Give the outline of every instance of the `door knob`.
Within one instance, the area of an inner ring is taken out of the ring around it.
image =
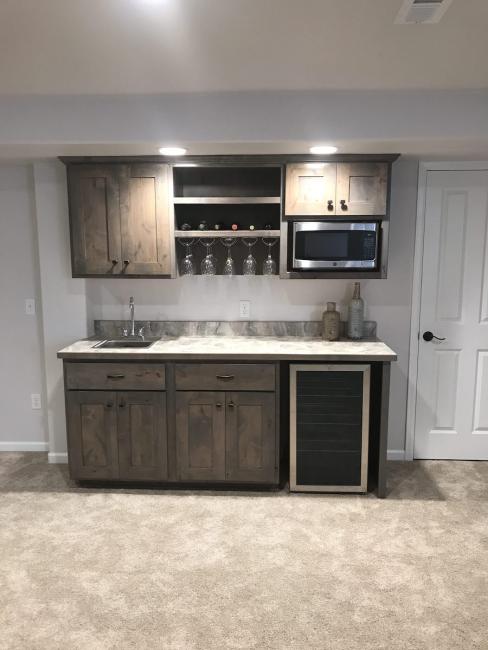
[[[426,331],[423,333],[423,337],[424,341],[429,342],[435,339],[439,341],[443,341],[447,339],[446,338],[438,337],[434,335],[431,331]]]
[[[327,203],[327,208],[329,211],[333,211],[333,202],[332,200],[328,200]]]
[[[340,202],[341,208],[343,211],[347,211],[348,207],[345,200],[341,200]]]

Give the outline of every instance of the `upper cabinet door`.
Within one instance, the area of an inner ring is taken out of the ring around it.
[[[387,163],[357,163],[337,163],[337,215],[349,215],[354,216],[373,215],[382,216],[386,214],[387,208],[387,190],[388,168]]]
[[[336,163],[300,163],[298,164],[290,164],[286,166],[285,209],[285,214],[293,216],[332,215],[336,214]]]
[[[123,166],[120,188],[123,275],[127,276],[136,275],[171,275],[171,268],[168,183],[169,175],[169,166],[165,164],[145,164],[141,163]]]
[[[95,275],[114,275],[122,270],[118,173],[119,166],[111,165],[73,165],[68,168],[72,257],[72,270],[74,276]]]

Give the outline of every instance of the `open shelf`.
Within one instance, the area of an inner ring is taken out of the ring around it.
[[[197,238],[266,238],[280,238],[280,230],[239,230],[235,231],[229,230],[204,231],[196,230],[189,230],[187,231],[175,230],[175,237],[180,239]]]
[[[174,204],[199,205],[210,205],[221,204],[225,205],[240,204],[280,204],[280,196],[222,196],[218,197],[174,197]]]

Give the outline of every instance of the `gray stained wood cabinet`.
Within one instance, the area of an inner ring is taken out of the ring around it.
[[[309,162],[307,163],[294,163],[286,165],[285,212],[286,216],[338,216],[342,217],[367,216],[384,216],[387,212],[388,178],[388,163],[380,162],[357,162],[319,163]]]
[[[176,395],[176,424],[178,473],[180,479],[199,481],[211,480],[216,481],[270,483],[277,482],[275,393],[257,392],[178,391]]]
[[[165,392],[139,391],[123,392],[119,391],[76,390],[67,392],[67,414],[69,457],[71,476],[78,480],[164,480],[167,476],[167,441]]]
[[[104,361],[64,362],[69,461],[71,477],[76,480],[215,482],[277,484],[279,480],[278,461],[278,365],[274,363],[171,363],[169,372],[164,363],[133,361]]]
[[[93,276],[137,276],[171,276],[171,232],[169,214],[169,165],[156,163],[134,163],[130,164],[76,164],[68,166],[68,187],[71,233],[72,269],[74,277]]]

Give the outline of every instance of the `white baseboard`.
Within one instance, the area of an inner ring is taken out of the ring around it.
[[[51,464],[67,464],[68,462],[68,457],[67,453],[51,453],[51,451],[48,455],[48,462]]]
[[[387,453],[387,459],[390,461],[404,461],[405,459],[405,450],[388,450]]]
[[[9,442],[0,442],[0,452],[47,452],[49,446],[47,442],[32,442],[14,441]]]

